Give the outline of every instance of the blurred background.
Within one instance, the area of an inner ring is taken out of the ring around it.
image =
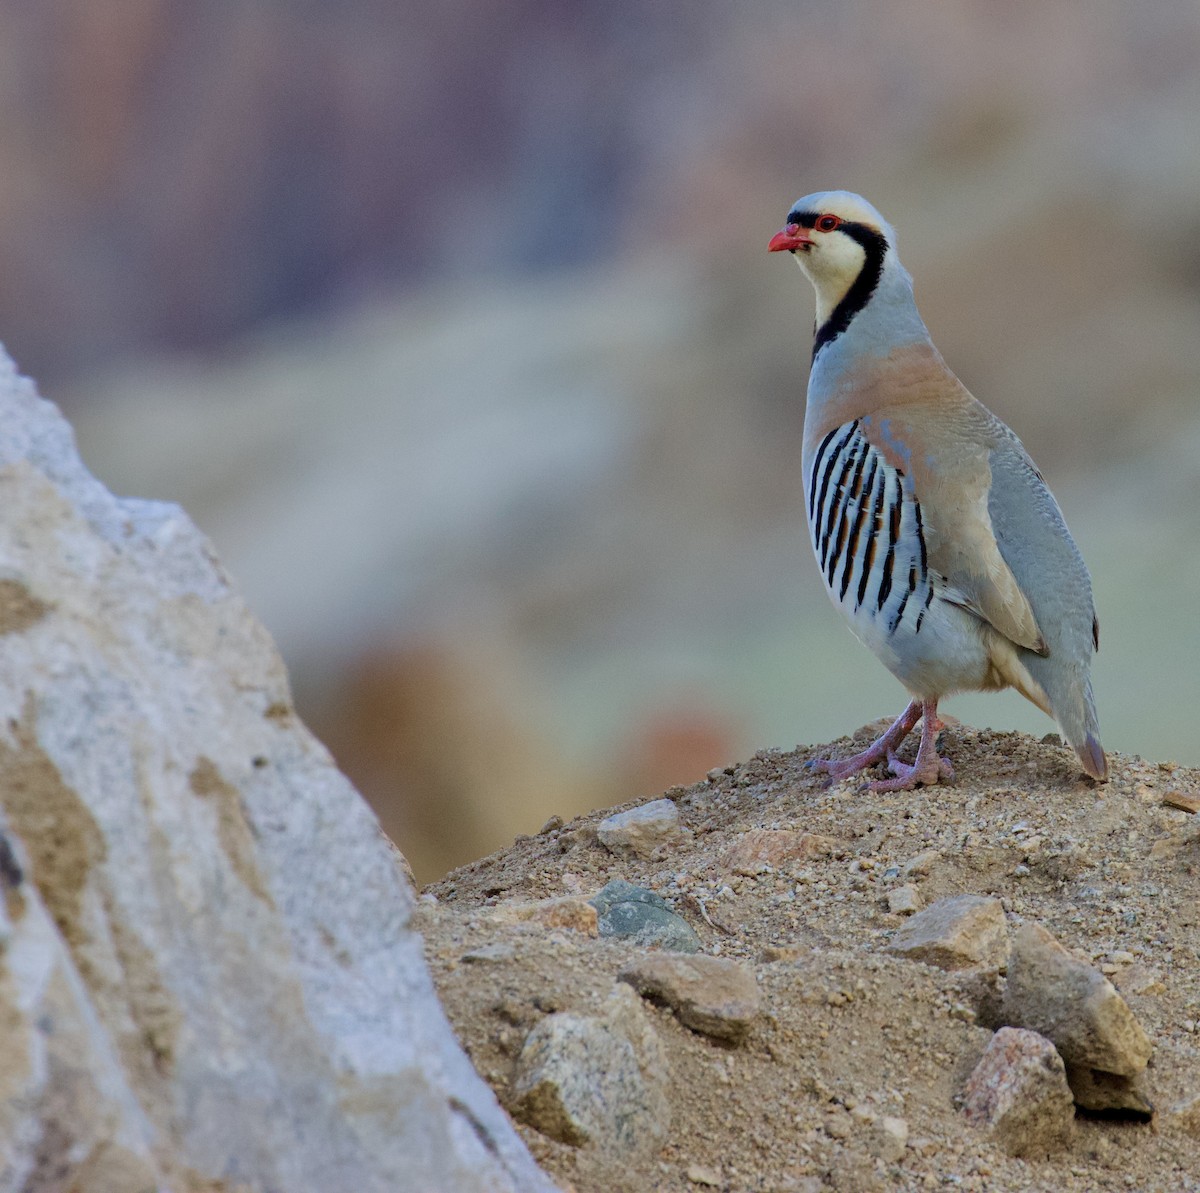
[[[289,661],[299,710],[368,797],[422,879],[537,830],[547,818],[654,792],[765,747],[824,742],[904,705],[902,689],[852,638],[824,594],[806,542],[798,470],[813,301],[807,281],[766,243],[798,195],[835,186],[862,191],[894,222],[933,338],[968,387],[1018,430],[1053,486],[1094,574],[1103,633],[1095,680],[1108,748],[1200,764],[1200,551],[1200,11],[1193,1],[773,0],[734,6],[719,0],[493,0],[189,3],[179,0],[44,0],[0,6],[0,335],[18,363],[74,420],[86,462],[118,493],[179,500],[208,534]],[[973,723],[1049,732],[1055,726],[1012,693],[952,700],[947,711]]]

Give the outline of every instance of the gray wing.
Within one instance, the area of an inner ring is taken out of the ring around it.
[[[1025,652],[1021,661],[1045,691],[1067,738],[1076,749],[1090,774],[1104,767],[1090,678],[1091,660],[1098,646],[1098,626],[1095,614],[1090,575],[1056,501],[1015,434],[1007,428],[989,455],[992,477],[988,508],[999,550],[1029,602],[1049,649],[1045,657]]]

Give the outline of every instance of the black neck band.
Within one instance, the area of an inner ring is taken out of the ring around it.
[[[813,350],[814,360],[821,349],[845,331],[853,319],[867,304],[879,284],[888,245],[882,233],[861,223],[843,222],[838,229],[856,241],[864,249],[865,259],[863,266],[852,284],[824,324],[815,331]]]

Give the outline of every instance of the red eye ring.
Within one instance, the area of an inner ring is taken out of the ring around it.
[[[824,232],[831,232],[837,229],[843,221],[840,217],[830,214],[819,216],[815,222],[814,227],[818,230]]]

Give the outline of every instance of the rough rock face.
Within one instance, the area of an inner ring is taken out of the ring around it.
[[[266,633],[245,607],[199,532],[176,506],[113,498],[80,464],[67,424],[3,358],[0,367],[0,653],[0,889],[0,1190],[240,1190],[551,1189],[449,1033],[408,920],[414,898],[404,867],[359,797],[292,712],[286,674]]]

